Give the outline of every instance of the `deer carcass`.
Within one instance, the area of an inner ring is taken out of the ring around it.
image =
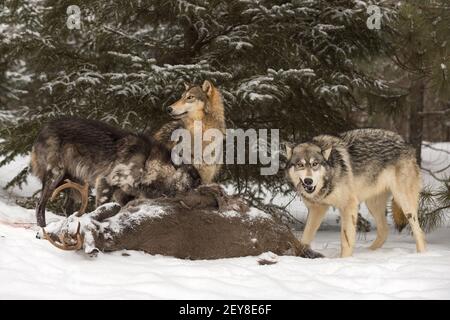
[[[135,199],[121,208],[118,204],[106,204],[80,217],[73,215],[61,221],[49,224],[43,231],[41,235],[59,248],[69,250],[84,249],[88,254],[99,250],[104,252],[120,250],[139,250],[152,254],[158,254],[187,259],[212,259],[260,255],[267,250],[279,255],[290,254],[312,258],[322,256],[299,242],[287,226],[276,220],[270,215],[255,208],[250,208],[245,201],[238,197],[227,195],[219,185],[205,185],[193,190],[179,193],[173,197],[163,197],[152,199]]]

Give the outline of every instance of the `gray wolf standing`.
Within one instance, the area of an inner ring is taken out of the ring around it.
[[[225,135],[225,125],[224,106],[222,97],[219,91],[211,82],[206,80],[201,86],[185,84],[185,90],[180,99],[167,108],[168,113],[176,120],[165,125],[157,131],[154,137],[163,143],[171,149],[178,142],[170,141],[172,132],[177,129],[182,128],[189,130],[191,137],[194,137],[194,122],[199,120],[202,124],[202,133],[209,129],[218,129]],[[204,163],[198,164],[194,164],[200,174],[203,185],[213,182],[222,165],[218,164],[208,164]],[[218,141],[203,141],[203,151],[211,143]]]
[[[313,138],[311,142],[299,144],[292,149],[287,147],[288,163],[286,167],[288,178],[303,199],[308,209],[308,217],[301,241],[304,244],[309,245],[313,239],[329,206],[339,208],[341,217],[341,257],[347,257],[352,255],[355,240],[358,206],[361,202],[365,202],[377,225],[377,236],[370,248],[375,250],[383,245],[388,235],[388,226],[385,214],[386,206],[389,196],[393,195],[395,221],[401,221],[404,215],[411,226],[418,252],[425,252],[426,245],[423,232],[418,221],[418,208],[421,185],[420,169],[417,164],[414,149],[397,134],[389,131],[377,129],[359,129],[342,133],[337,136],[323,135]]]

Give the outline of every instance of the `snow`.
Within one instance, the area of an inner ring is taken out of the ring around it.
[[[272,217],[268,214],[254,207],[251,207],[249,211],[245,214],[245,218],[251,220],[260,218],[265,219],[263,218],[268,218]],[[234,210],[230,210],[228,211],[220,212],[220,214],[226,217],[242,217],[242,214],[239,212]]]
[[[424,151],[422,155],[422,166],[426,169],[431,170],[436,173],[436,178],[444,179],[450,176],[450,143],[424,143],[423,147]],[[434,179],[430,175],[423,171],[423,183],[425,186],[438,187],[440,183]],[[442,150],[446,152],[440,152],[437,150]]]
[[[110,229],[117,233],[121,232],[127,225],[138,225],[140,221],[147,219],[157,219],[167,214],[161,206],[157,205],[150,205],[146,204],[139,207],[138,211],[131,214],[127,212],[122,213],[118,214],[111,218],[104,220],[110,224],[108,225]],[[124,223],[125,220],[128,223]]]
[[[250,217],[251,219],[262,218],[269,218],[270,216],[269,214],[263,211],[253,207],[251,207],[249,212],[247,213]]]
[[[46,241],[34,238],[38,230],[34,224],[34,210],[23,209],[15,204],[14,197],[30,195],[40,186],[34,178],[21,190],[17,189],[7,192],[0,189],[0,299],[243,299],[450,299],[450,233],[449,226],[441,228],[427,235],[428,251],[423,254],[416,254],[413,237],[406,233],[398,234],[392,228],[387,242],[382,249],[374,252],[367,248],[375,238],[375,231],[359,236],[353,258],[338,259],[340,249],[339,228],[336,222],[337,212],[330,211],[324,225],[318,233],[312,247],[324,254],[327,258],[312,260],[288,256],[278,257],[269,252],[257,257],[249,257],[203,261],[184,260],[132,251],[101,254],[94,258],[80,252],[58,250]],[[424,147],[424,165],[436,169],[443,168],[450,163],[448,154]],[[26,165],[29,159],[25,156],[0,169],[0,182],[2,186]],[[287,207],[296,216],[303,219],[306,213],[298,197]],[[432,148],[444,148],[450,151],[450,144],[433,144]],[[250,215],[256,217],[266,214],[253,208]],[[49,214],[48,221],[58,221],[59,217]],[[290,201],[290,197],[278,197],[277,202]],[[277,263],[259,265],[259,259]],[[425,175],[424,182],[432,182],[431,178]],[[450,168],[440,174],[449,176]],[[155,208],[155,217],[159,214]]]
[[[266,94],[260,94],[253,92],[248,95],[250,100],[253,101],[260,101],[268,99],[270,100],[274,98],[270,95]]]
[[[133,62],[145,62],[143,61],[145,60],[140,57],[134,55],[121,53],[112,51],[108,51],[108,54],[121,58],[125,60],[129,60]]]

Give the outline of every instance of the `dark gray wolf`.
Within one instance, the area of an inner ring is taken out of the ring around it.
[[[31,165],[33,174],[41,180],[43,185],[40,200],[36,209],[37,222],[39,226],[45,226],[45,206],[52,193],[66,178],[76,182],[83,182],[96,189],[96,207],[109,201],[114,197],[119,203],[123,204],[134,198],[142,196],[149,198],[164,195],[169,195],[179,191],[186,191],[200,185],[200,177],[195,167],[186,165],[176,166],[171,161],[170,150],[162,144],[150,137],[129,132],[98,121],[68,117],[51,121],[42,128],[32,148]]]
[[[287,147],[288,164],[286,169],[289,180],[301,196],[309,210],[307,221],[301,240],[303,244],[309,245],[313,239],[329,206],[339,208],[341,216],[341,257],[352,256],[355,240],[358,206],[361,202],[365,202],[377,224],[377,236],[370,249],[380,248],[387,238],[388,228],[385,213],[388,198],[393,194],[395,221],[400,221],[404,214],[411,227],[418,252],[424,252],[426,245],[423,232],[420,227],[417,214],[421,184],[420,170],[417,164],[414,149],[397,134],[389,131],[377,129],[359,129],[342,133],[337,136],[323,135],[315,137],[310,142],[299,144],[293,148]]]
[[[181,128],[187,129],[191,133],[191,137],[194,137],[194,122],[199,120],[202,124],[202,133],[209,129],[219,129],[225,136],[225,121],[223,101],[220,92],[211,82],[206,80],[201,86],[195,85],[185,84],[185,90],[180,99],[168,107],[167,110],[172,117],[177,120],[168,123],[156,132],[154,137],[171,148],[177,143],[170,140],[171,135],[174,130]],[[220,164],[210,164],[203,163],[194,165],[198,170],[204,185],[213,182],[221,166]],[[219,142],[217,141],[203,141],[203,151],[211,143]]]

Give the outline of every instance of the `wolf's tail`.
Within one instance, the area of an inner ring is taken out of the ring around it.
[[[42,170],[42,167],[38,161],[38,156],[36,152],[36,148],[33,146],[31,155],[30,168],[30,172],[37,177],[42,181],[44,177],[44,170]]]
[[[392,202],[392,213],[394,222],[396,229],[400,232],[408,225],[408,221],[403,211],[396,201],[394,199]]]

